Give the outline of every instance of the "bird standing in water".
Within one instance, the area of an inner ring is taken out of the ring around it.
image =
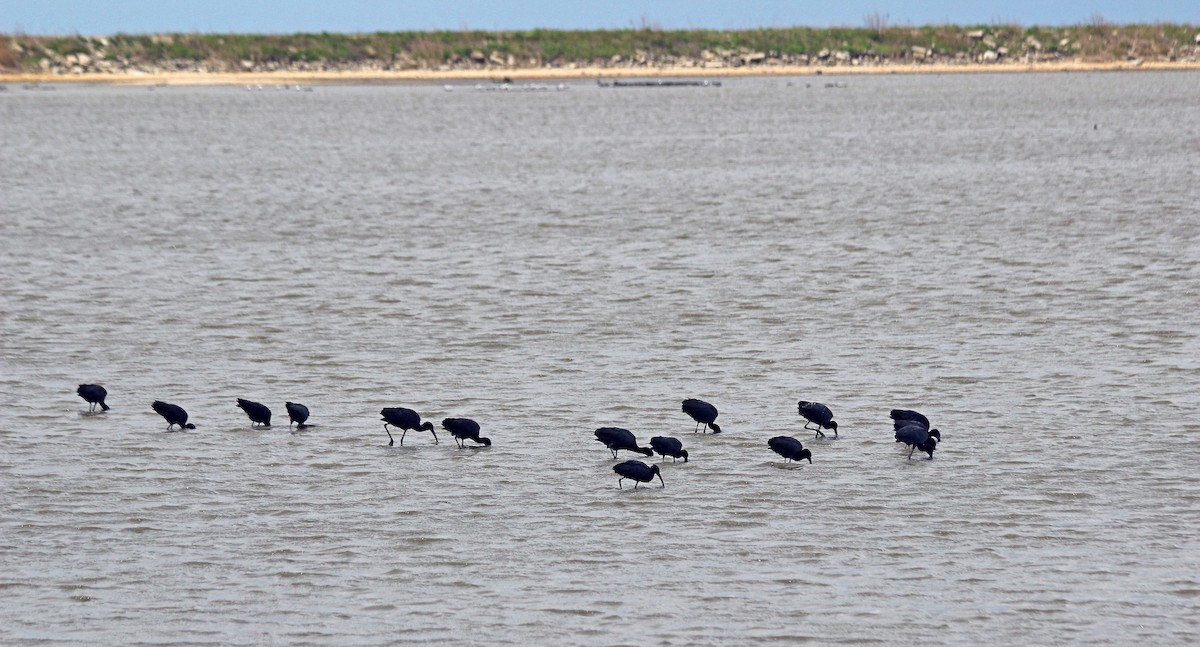
[[[102,412],[107,411],[111,408],[104,403],[108,392],[103,386],[94,384],[80,384],[77,389],[77,394],[90,404],[89,413],[94,413],[96,405],[100,405]]]
[[[254,424],[260,424],[266,427],[270,427],[271,412],[269,408],[260,403],[239,398],[237,400],[237,406],[243,410]]]
[[[911,461],[912,452],[918,449],[928,454],[931,460],[938,443],[941,439],[941,435],[938,429],[930,429],[930,424],[928,418],[916,411],[895,409],[889,413],[894,422],[895,438],[896,442],[902,442],[911,447],[908,457]]]
[[[603,427],[595,430],[594,434],[597,440],[605,445],[612,453],[615,459],[619,450],[624,450],[641,453],[646,456],[652,456],[654,452],[650,447],[638,447],[634,434],[627,429],[612,427]]]
[[[187,412],[181,407],[177,405],[156,400],[152,404],[153,410],[165,419],[169,424],[168,431],[171,431],[174,425],[179,425],[181,429],[197,429],[194,424],[187,422],[188,418]]]
[[[432,423],[428,421],[422,422],[418,413],[411,409],[400,407],[389,407],[381,410],[382,419],[385,423],[384,427],[389,436],[389,446],[393,446],[394,440],[388,428],[389,424],[403,430],[400,443],[402,447],[405,434],[410,430],[430,431],[434,436],[435,444],[438,444],[438,439]]]
[[[656,475],[665,489],[665,483],[662,479],[660,469],[658,465],[649,466],[642,462],[637,460],[629,460],[613,466],[613,470],[620,476],[618,483],[620,489],[624,479],[628,478],[635,481],[635,490],[639,483],[650,482]]]
[[[694,432],[698,431],[701,425],[705,425],[715,433],[721,433],[721,427],[715,423],[718,413],[716,407],[709,403],[698,399],[687,399],[682,402],[682,411],[684,412],[697,422],[696,429]]]
[[[447,418],[442,421],[442,427],[452,434],[460,448],[465,448],[465,440],[472,440],[482,446],[489,446],[492,444],[489,438],[485,437],[480,437],[480,426],[476,421],[465,418]]]
[[[797,461],[807,459],[812,465],[811,451],[803,447],[802,443],[798,440],[794,438],[785,436],[772,437],[768,442],[768,446],[776,453],[785,458],[785,463],[789,461]]]
[[[826,436],[820,428],[831,429],[835,432],[835,440],[838,436],[838,425],[836,421],[833,421],[833,415],[830,409],[826,406],[816,402],[798,401],[798,413],[807,420],[803,429],[816,431],[814,438]],[[811,424],[818,425],[814,428],[808,427]]]
[[[682,448],[682,443],[678,439],[671,437],[659,437],[652,437],[650,441],[650,446],[655,452],[664,457],[669,456],[673,457],[673,462],[682,457],[685,463],[688,462],[688,452]]]
[[[294,423],[298,425],[297,428],[302,429],[307,426],[305,423],[309,417],[309,410],[305,405],[286,401],[285,406],[289,416],[289,427]]]

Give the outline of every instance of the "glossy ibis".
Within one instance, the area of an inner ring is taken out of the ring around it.
[[[293,422],[298,425],[297,429],[302,429],[307,426],[305,423],[310,414],[308,408],[302,404],[290,402],[286,402],[285,406],[289,416],[289,428]]]
[[[195,425],[188,422],[188,414],[183,408],[177,405],[156,400],[152,404],[153,410],[165,419],[169,424],[168,431],[171,431],[174,425],[179,425],[181,429],[196,429]]]
[[[633,433],[623,428],[609,427],[603,427],[595,430],[596,439],[607,447],[616,459],[618,450],[624,450],[641,453],[646,456],[652,456],[654,452],[650,447],[638,447]]]
[[[77,394],[89,404],[89,412],[94,414],[97,403],[103,411],[107,411],[111,408],[104,403],[107,393],[106,389],[100,385],[92,384],[80,384],[77,389]]]
[[[826,436],[820,428],[831,429],[835,432],[835,440],[838,436],[838,424],[833,419],[833,415],[830,409],[821,403],[804,401],[798,401],[798,413],[807,420],[803,429],[816,431],[814,438]],[[815,423],[815,428],[808,426]]]
[[[613,471],[620,475],[618,483],[620,489],[624,479],[628,478],[635,481],[635,490],[640,482],[650,482],[656,475],[665,489],[665,483],[662,479],[660,469],[658,465],[651,466],[637,460],[629,460],[613,466]]]
[[[659,436],[650,438],[650,447],[662,457],[671,456],[674,462],[681,458],[688,463],[688,452],[682,448],[682,444],[680,440],[672,437],[663,437]]]
[[[772,437],[768,442],[768,446],[776,453],[785,458],[785,462],[789,461],[797,461],[807,459],[812,465],[811,455],[811,451],[803,447],[802,443],[798,440],[794,438],[785,436]]]
[[[911,460],[912,453],[918,449],[927,453],[931,460],[937,444],[941,439],[940,432],[936,429],[930,429],[930,424],[928,418],[918,412],[910,410],[892,409],[889,415],[894,422],[895,438],[896,442],[902,442],[911,447],[908,457]]]
[[[434,436],[435,444],[438,444],[438,439],[432,423],[428,421],[422,422],[418,413],[411,409],[400,407],[389,407],[381,410],[382,419],[385,423],[384,427],[389,436],[389,447],[395,443],[388,427],[389,424],[402,430],[401,447],[405,434],[410,430],[430,431]]]
[[[268,407],[260,403],[239,398],[237,400],[237,406],[243,410],[254,424],[260,424],[266,427],[270,427],[271,410]]]
[[[928,431],[920,425],[909,421],[897,421],[897,428],[895,434],[896,442],[902,442],[911,447],[908,457],[911,461],[912,453],[918,449],[928,454],[931,460],[938,441],[934,434],[937,430]]]
[[[715,433],[721,433],[721,427],[715,423],[718,413],[716,407],[709,403],[698,399],[687,399],[682,402],[682,411],[684,412],[697,422],[696,428],[694,432],[698,431],[701,425],[705,425]]]
[[[892,426],[896,433],[896,442],[911,445],[914,450],[918,449],[924,451],[932,459],[938,443],[942,442],[942,433],[934,429],[929,429],[929,418],[910,409],[892,409],[892,413],[889,414],[892,419]],[[912,460],[912,449],[907,454]]]
[[[442,427],[448,431],[454,437],[460,448],[465,448],[465,440],[471,440],[483,446],[490,446],[491,442],[489,438],[479,436],[480,430],[479,424],[473,420],[465,418],[447,418],[442,421]]]

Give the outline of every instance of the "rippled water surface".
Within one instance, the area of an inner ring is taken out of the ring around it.
[[[1195,644],[1200,638],[1200,345],[1196,311],[1200,296],[1200,76],[1150,73],[899,77],[728,80],[721,88],[613,89],[579,83],[562,92],[480,92],[464,87],[319,87],[310,92],[225,88],[11,87],[0,95],[0,618],[8,644],[796,644]],[[608,425],[683,439],[691,462],[663,465],[664,488],[618,489],[611,456],[591,435]],[[429,418],[474,417],[495,444],[476,451],[421,431],[390,448],[377,412],[384,406],[410,406]],[[922,410],[944,434],[933,460],[909,460],[892,439],[889,408]],[[840,439],[813,440],[796,414],[797,399],[828,403],[840,424]],[[696,435],[678,403],[689,396],[714,402],[725,434]],[[798,435],[813,452],[813,464],[786,465],[765,446],[773,435]],[[174,434],[148,406],[156,398],[184,405],[198,429]],[[92,417],[73,389],[85,381],[106,385],[112,411]],[[252,429],[235,398],[261,400],[275,411],[275,426]],[[314,426],[289,432],[283,401],[307,403]]]

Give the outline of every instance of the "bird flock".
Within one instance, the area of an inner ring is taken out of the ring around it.
[[[650,458],[657,453],[665,464],[666,458],[687,463],[690,455],[678,438],[663,436],[651,437],[648,446],[639,446],[633,432],[619,427],[599,427],[594,432],[595,439],[606,447],[617,460],[619,451],[634,452]],[[931,429],[928,418],[915,410],[894,409],[890,411],[895,441],[909,447],[908,460],[918,450],[932,458],[941,437],[939,429]],[[432,433],[435,445],[440,443],[432,421],[422,421],[419,412],[405,407],[385,407],[379,412],[389,439],[388,446],[394,446],[393,428],[401,431],[400,446],[409,431],[427,431]],[[820,403],[801,400],[797,404],[798,414],[805,419],[804,429],[815,432],[814,438],[826,438],[824,430],[833,430],[834,439],[838,439],[838,426],[829,407]],[[467,448],[466,441],[473,441],[472,448],[492,446],[490,438],[480,436],[480,425],[470,418],[444,418],[441,423],[442,429],[450,433],[460,450]],[[618,487],[623,489],[623,481],[627,479],[634,481],[634,489],[657,478],[665,489],[660,464],[650,465],[632,458],[611,467],[618,476]],[[693,433],[723,433],[716,421],[719,412],[715,406],[702,400],[689,398],[682,401],[681,409],[696,423]],[[812,452],[793,436],[778,436],[768,439],[768,448],[783,458],[785,463],[806,460],[812,465]],[[196,425],[188,421],[188,412],[178,405],[155,400],[150,407],[168,422],[167,431],[196,429]],[[111,410],[106,403],[107,391],[102,385],[80,383],[76,393],[89,404],[89,414],[102,413]],[[249,418],[253,426],[270,427],[272,413],[269,407],[259,402],[238,398],[235,403]],[[310,413],[305,405],[288,401],[284,404],[289,417],[289,430],[293,424],[298,429],[306,428]]]

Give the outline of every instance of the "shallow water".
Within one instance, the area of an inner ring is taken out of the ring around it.
[[[1141,73],[891,77],[729,80],[721,88],[605,89],[579,82],[566,91],[498,93],[428,86],[320,87],[308,92],[224,88],[10,87],[0,99],[0,444],[0,621],[11,644],[743,644],[750,642],[841,644],[1190,644],[1200,639],[1199,334],[1194,311],[1200,283],[1200,83],[1196,74]],[[608,424],[683,439],[692,461],[662,466],[666,488],[618,489],[611,456],[590,433]],[[376,413],[384,406],[411,406],[428,418],[475,417],[494,446],[459,451],[447,433],[414,432],[390,448]],[[910,460],[891,439],[890,408],[921,409],[944,434],[933,460]],[[828,403],[840,424],[840,439],[812,440],[795,413],[799,398]],[[678,403],[689,396],[714,402],[725,434],[696,434]],[[157,398],[185,406],[198,430],[170,434],[148,405]],[[814,462],[785,466],[765,445],[780,433],[803,438]],[[91,417],[73,389],[83,381],[105,384],[112,411]],[[261,400],[275,411],[275,427],[251,429],[235,398]],[[289,433],[283,401],[307,403],[313,427]]]

